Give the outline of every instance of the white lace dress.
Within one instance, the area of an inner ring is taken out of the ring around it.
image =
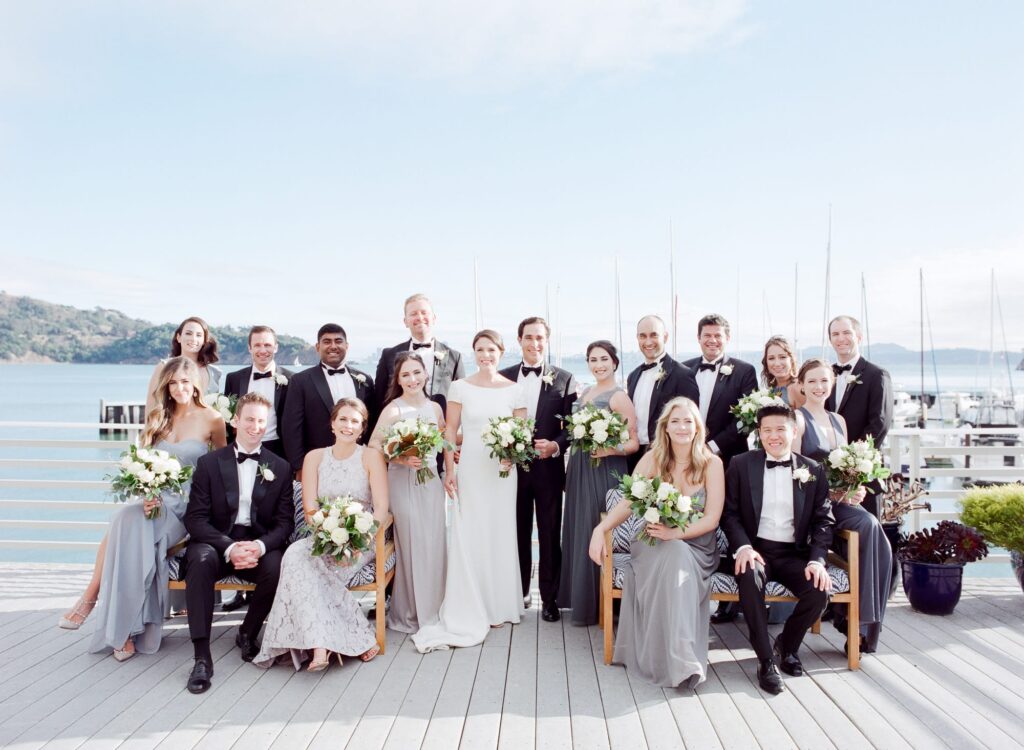
[[[343,655],[358,656],[376,645],[375,633],[355,598],[347,589],[347,584],[361,567],[375,559],[372,551],[361,556],[352,565],[342,566],[329,557],[311,556],[312,537],[307,537],[290,545],[282,559],[279,582],[273,606],[267,620],[260,653],[254,661],[258,666],[269,667],[282,655],[289,654],[296,671],[312,655],[308,652],[314,648],[324,648]],[[372,501],[367,474],[362,464],[362,446],[357,446],[355,453],[346,460],[334,459],[330,449],[324,451],[318,471],[318,491],[320,496],[351,496],[372,511]]]

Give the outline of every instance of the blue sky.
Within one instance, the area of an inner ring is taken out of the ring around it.
[[[924,267],[936,346],[988,345],[989,273],[996,268],[1011,349],[1024,345],[1024,10],[1020,3],[614,2],[580,0],[473,3],[439,0],[432,3],[271,2],[42,2],[0,5],[0,289],[86,307],[101,305],[160,322],[199,313],[214,323],[266,323],[309,340],[326,319],[347,326],[356,355],[401,338],[401,299],[416,290],[434,297],[441,337],[466,348],[474,325],[473,260],[478,259],[484,323],[511,335],[519,318],[544,311],[547,286],[567,353],[614,332],[614,262],[619,259],[627,337],[636,317],[652,311],[668,316],[669,221],[673,227],[683,347],[692,350],[694,322],[713,309],[733,319],[742,348],[758,347],[766,333],[794,334],[794,269],[799,264],[797,332],[802,345],[820,341],[829,203],[833,218],[833,310],[860,312],[860,273],[866,274],[872,340],[917,345],[917,268]]]

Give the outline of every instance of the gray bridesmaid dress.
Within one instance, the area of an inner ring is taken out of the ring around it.
[[[561,576],[556,603],[560,609],[571,609],[571,623],[578,625],[592,625],[598,622],[600,569],[589,557],[589,546],[594,528],[600,523],[600,515],[604,512],[607,492],[618,485],[620,476],[628,473],[627,460],[624,456],[603,457],[597,467],[591,466],[589,454],[573,451],[568,462],[563,523]],[[614,394],[622,389],[617,387],[595,397],[591,403],[598,408],[610,408],[609,403]],[[573,404],[574,413],[585,404],[582,397]]]
[[[141,501],[128,503],[114,512],[109,530],[100,586],[99,600],[93,615],[96,627],[89,650],[96,653],[122,647],[130,636],[134,636],[135,651],[147,654],[156,652],[161,644],[163,622],[169,611],[167,549],[186,537],[183,521],[189,488],[188,482],[181,493],[163,492],[162,497],[162,511],[156,519],[145,518]],[[194,466],[199,457],[208,452],[207,444],[199,440],[187,440],[177,443],[162,440],[152,448],[168,451],[183,465]]]
[[[440,478],[436,476],[424,484],[417,484],[415,469],[391,462],[388,467],[389,506],[394,518],[397,558],[393,592],[387,617],[387,627],[405,633],[417,633],[422,626],[437,624],[439,611],[444,598],[446,570],[446,529],[445,494]],[[437,425],[433,401],[416,408],[397,398],[400,419],[418,418]],[[436,472],[434,457],[424,460]]]
[[[719,556],[714,530],[687,540],[658,541],[653,547],[634,538],[630,545],[630,559],[624,570],[621,607],[612,661],[624,665],[631,672],[658,686],[673,687],[685,684],[693,689],[706,679],[710,609],[710,578],[717,568]],[[691,497],[695,506],[704,507],[704,488]]]

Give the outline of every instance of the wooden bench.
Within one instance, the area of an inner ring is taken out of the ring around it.
[[[605,533],[605,551],[601,568],[599,615],[599,626],[603,629],[604,643],[604,664],[610,664],[612,660],[613,644],[613,600],[622,598],[622,590],[615,585],[615,567],[622,568],[628,559],[628,552],[615,552],[613,548],[613,531]],[[853,531],[837,530],[834,534],[847,540],[849,560],[844,560],[834,553],[829,553],[829,565],[845,572],[849,582],[848,591],[831,593],[830,602],[848,604],[848,616],[847,636],[850,644],[858,643],[859,633],[859,578],[858,533]],[[738,593],[721,593],[713,591],[710,597],[712,601],[739,602]],[[851,648],[848,655],[848,667],[852,670],[859,670],[859,649]],[[769,595],[766,591],[765,602],[796,602],[797,598],[791,595]],[[727,573],[715,572],[712,577],[720,576],[723,583],[728,579],[736,580]],[[811,633],[820,633],[820,619],[812,626]],[[615,565],[615,556],[619,556],[619,566]]]
[[[378,530],[375,539],[375,560],[371,564],[375,569],[372,581],[348,588],[352,592],[371,592],[375,594],[376,617],[376,638],[380,653],[384,653],[386,644],[385,633],[385,591],[395,574],[395,566],[387,565],[395,551],[394,540],[386,536],[393,523],[393,516],[389,513]],[[255,585],[233,577],[219,580],[215,586],[216,591],[255,591]],[[169,590],[184,590],[186,586],[185,580],[169,580]],[[183,540],[168,551],[169,557],[185,548],[187,541]]]

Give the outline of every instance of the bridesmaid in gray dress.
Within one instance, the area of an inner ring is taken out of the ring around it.
[[[312,650],[312,659],[307,669],[312,672],[326,670],[331,655],[357,655],[364,661],[372,659],[379,651],[373,629],[347,585],[360,568],[373,561],[375,553],[372,548],[346,566],[327,556],[312,557],[312,536],[307,536],[290,545],[282,559],[279,582],[272,609],[267,619],[261,649],[253,664],[269,669],[280,656],[288,654],[297,672]],[[307,523],[319,508],[318,497],[351,496],[372,512],[379,523],[388,515],[387,469],[382,453],[357,443],[367,426],[368,412],[362,400],[342,397],[335,405],[331,415],[331,426],[336,439],[333,447],[311,450],[304,459],[302,474],[302,501]]]
[[[657,542],[653,547],[634,538],[630,546],[630,559],[625,568],[622,603],[612,660],[660,687],[696,686],[706,679],[710,608],[710,578],[717,568],[719,555],[715,535],[724,502],[725,482],[722,462],[705,445],[705,428],[700,418],[699,408],[692,400],[678,396],[667,403],[659,417],[651,450],[639,462],[633,476],[659,477],[690,497],[695,507],[702,507],[705,515],[682,531],[659,524],[641,524]],[[604,551],[604,534],[626,520],[631,512],[628,499],[622,499],[594,530],[590,544],[590,558],[600,566]]]
[[[791,346],[786,338],[779,336],[772,336],[765,344],[763,353],[761,377],[764,385],[777,391],[784,402],[792,408],[797,409],[803,404],[804,400],[797,378],[797,362]]]
[[[395,527],[397,559],[393,591],[387,616],[387,627],[408,634],[417,633],[421,627],[437,623],[439,611],[444,598],[446,569],[446,532],[445,495],[435,455],[423,460],[415,456],[390,459],[388,469],[388,494]],[[424,386],[427,381],[427,371],[421,356],[413,352],[402,352],[397,355],[385,406],[369,445],[380,450],[385,432],[397,421],[417,418],[436,425],[443,431],[445,424],[441,406],[424,395]],[[425,461],[436,474],[424,484],[417,483],[416,474]]]
[[[116,511],[98,553],[92,579],[75,608],[61,619],[60,626],[71,630],[80,627],[98,599],[95,633],[90,644],[90,650],[97,653],[111,648],[117,661],[125,661],[137,652],[154,653],[160,646],[163,622],[169,607],[167,549],[187,536],[182,521],[188,494],[187,485],[181,493],[164,492],[160,500],[161,512],[155,519],[149,519],[144,515],[157,504],[149,501],[127,503]],[[147,414],[146,426],[139,441],[140,446],[168,451],[184,465],[194,465],[210,444],[218,448],[226,445],[225,426],[221,416],[203,403],[199,386],[200,380],[196,364],[184,357],[176,357],[167,361],[160,370],[154,401],[158,405]]]
[[[888,600],[893,559],[891,547],[877,518],[860,505],[866,496],[866,489],[862,487],[850,497],[844,497],[842,492],[831,492],[832,507],[837,529],[858,531],[860,593],[859,597],[860,647],[862,652],[873,653],[876,649]],[[829,364],[820,359],[810,359],[801,367],[798,378],[806,396],[806,404],[797,411],[797,451],[804,456],[825,463],[830,451],[847,444],[845,421],[841,415],[826,410],[825,403],[834,385],[834,373]],[[846,632],[845,616],[846,605],[834,604],[833,624],[842,632]],[[835,550],[842,555],[845,541],[836,537]]]
[[[587,347],[587,364],[596,381],[574,402],[573,411],[578,411],[584,404],[592,404],[599,408],[607,408],[622,415],[628,422],[630,438],[626,443],[613,449],[604,449],[592,453],[593,457],[602,459],[597,467],[592,466],[590,456],[577,451],[571,452],[567,469],[562,544],[562,565],[556,605],[561,609],[571,609],[571,623],[578,625],[592,625],[598,622],[600,570],[592,565],[589,558],[591,535],[605,509],[607,491],[619,485],[619,476],[628,473],[626,457],[638,450],[635,410],[627,394],[615,381],[615,373],[619,365],[617,350],[610,341],[595,341]]]

